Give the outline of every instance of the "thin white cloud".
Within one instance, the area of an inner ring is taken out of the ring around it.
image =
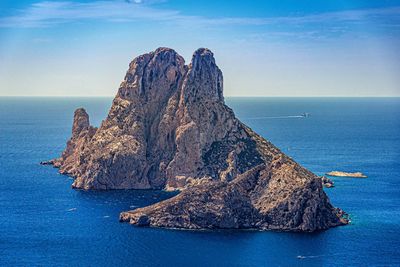
[[[171,19],[179,13],[173,10],[165,10],[152,8],[145,4],[133,3],[122,1],[98,1],[87,3],[65,2],[53,2],[45,1],[33,4],[27,8],[19,11],[16,15],[8,17],[0,18],[0,27],[39,27],[59,24],[73,21],[90,20],[98,19],[103,20],[136,20],[141,19],[156,20]]]
[[[211,18],[199,16],[187,16],[176,10],[155,8],[152,4],[159,2],[163,2],[163,0],[132,0],[110,1],[104,0],[84,3],[67,1],[63,2],[55,2],[45,1],[36,3],[31,5],[25,9],[19,10],[16,15],[0,18],[0,27],[39,27],[55,25],[74,21],[93,20],[104,20],[114,22],[122,22],[139,20],[156,21],[166,21],[183,25],[211,26],[214,25],[255,25],[286,24],[291,25],[313,23],[357,22],[376,21],[387,24],[400,23],[400,7],[394,7],[374,9],[353,10],[305,15],[278,17],[251,18],[243,17],[225,17]]]
[[[386,8],[366,9],[331,12],[320,13],[316,14],[300,15],[277,17],[253,18],[230,17],[226,18],[201,18],[201,22],[209,24],[229,24],[252,25],[284,24],[295,24],[318,23],[352,22],[376,21],[379,20],[388,24],[389,19],[400,22],[400,7],[388,7]]]

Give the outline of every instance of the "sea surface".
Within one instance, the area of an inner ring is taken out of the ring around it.
[[[227,98],[226,101],[240,119],[308,169],[320,175],[333,170],[346,171],[360,171],[368,175],[368,179],[333,178],[336,186],[326,190],[333,204],[349,212],[352,221],[350,225],[311,234],[249,231],[194,231],[139,228],[118,222],[119,212],[154,203],[174,195],[161,191],[84,191],[71,189],[71,177],[60,175],[52,166],[41,166],[38,162],[59,156],[70,136],[73,112],[78,107],[86,107],[93,125],[99,125],[106,115],[111,104],[112,98],[0,98],[0,266],[213,266],[400,266],[400,98]],[[312,114],[307,118],[299,117],[303,112]]]

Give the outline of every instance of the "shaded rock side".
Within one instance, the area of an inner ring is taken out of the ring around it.
[[[251,228],[308,231],[324,229],[346,223],[338,209],[333,207],[322,189],[321,179],[299,165],[238,120],[231,109],[224,104],[222,71],[217,67],[212,51],[202,48],[195,52],[189,65],[185,65],[184,59],[170,48],[160,48],[155,51],[135,58],[130,64],[124,80],[121,84],[108,115],[98,129],[90,126],[86,112],[80,109],[75,112],[72,135],[61,157],[53,161],[60,171],[76,178],[72,187],[86,189],[151,189],[183,190],[180,194],[168,200],[144,208],[122,213],[120,219],[140,226],[149,226],[200,229],[205,228]]]

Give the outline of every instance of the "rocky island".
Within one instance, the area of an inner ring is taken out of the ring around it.
[[[159,48],[154,51],[135,58],[131,63],[124,79],[119,88],[107,117],[98,128],[90,126],[89,117],[84,108],[75,111],[71,138],[60,158],[49,161],[63,173],[74,177],[73,187],[81,189],[153,189],[180,190],[179,194],[174,197],[147,207],[121,213],[120,220],[138,226],[196,229],[233,228],[312,232],[349,223],[343,211],[332,206],[322,187],[322,179],[301,166],[237,119],[232,110],[224,103],[222,71],[217,67],[212,51],[203,48],[195,51],[189,65],[173,49]]]

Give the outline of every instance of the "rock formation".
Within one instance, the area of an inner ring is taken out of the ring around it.
[[[364,174],[360,172],[348,172],[336,171],[332,171],[325,174],[329,176],[345,177],[362,178],[366,178],[368,177]]]
[[[177,196],[147,207],[121,213],[120,220],[136,225],[195,229],[208,228],[251,228],[302,231],[314,231],[348,223],[342,211],[332,206],[322,188],[321,179],[295,162],[270,143],[255,133],[236,118],[233,111],[224,104],[222,71],[217,67],[212,51],[200,48],[194,53],[190,64],[186,66],[183,58],[172,49],[160,48],[155,51],[135,58],[130,64],[124,80],[121,84],[108,115],[98,129],[90,126],[87,113],[81,108],[75,112],[72,135],[62,156],[52,162],[61,172],[75,177],[73,187],[84,189],[152,189],[182,190]]]
[[[322,185],[327,188],[331,188],[334,187],[334,183],[333,180],[325,176],[321,176],[323,177],[320,177],[322,182]]]

